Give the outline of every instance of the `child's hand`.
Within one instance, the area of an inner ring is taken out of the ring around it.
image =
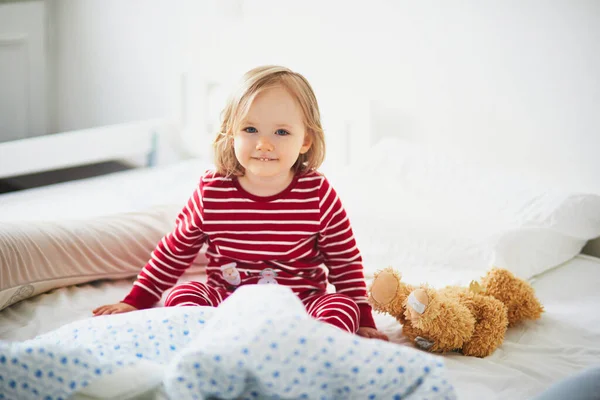
[[[360,327],[357,332],[357,336],[358,335],[362,337],[373,339],[377,339],[387,341],[389,340],[388,336],[378,331],[377,329],[368,327]]]
[[[94,316],[105,315],[124,313],[138,310],[137,308],[125,303],[120,302],[115,304],[107,305],[102,306],[95,309],[93,311]]]

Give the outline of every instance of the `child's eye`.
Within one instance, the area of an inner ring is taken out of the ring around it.
[[[258,131],[253,127],[247,127],[243,129],[245,130],[244,131],[248,133],[255,133]]]
[[[289,132],[283,129],[278,129],[275,133],[276,135],[283,136],[289,135]]]

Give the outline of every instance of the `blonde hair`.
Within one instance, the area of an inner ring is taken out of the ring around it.
[[[220,131],[213,142],[216,171],[227,176],[234,175],[240,176],[244,175],[245,171],[236,158],[233,143],[233,136],[248,113],[251,105],[257,95],[266,90],[275,87],[283,87],[293,96],[301,108],[307,133],[312,141],[310,148],[306,153],[299,155],[298,159],[292,168],[296,174],[300,174],[315,170],[321,166],[325,156],[325,145],[324,132],[321,124],[319,107],[314,93],[308,81],[300,74],[280,66],[261,66],[248,71],[243,77],[241,82],[228,101],[221,115],[221,122]]]

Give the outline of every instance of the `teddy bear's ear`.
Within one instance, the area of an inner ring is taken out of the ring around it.
[[[484,292],[484,288],[479,284],[479,282],[472,280],[469,286],[469,291],[475,294],[480,294]]]

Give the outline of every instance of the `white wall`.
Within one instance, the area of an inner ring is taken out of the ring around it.
[[[535,173],[551,174],[561,179],[571,179],[578,176],[589,183],[600,182],[600,157],[596,154],[600,146],[600,3],[596,1],[552,1],[463,2],[461,7],[454,2],[441,2],[433,8],[421,5],[404,8],[402,15],[392,16],[384,24],[397,39],[395,45],[381,43],[366,50],[378,60],[380,73],[374,76],[373,86],[383,88],[376,97],[383,106],[394,110],[394,123],[380,126],[382,132],[390,131],[407,138],[451,145],[468,152],[483,162],[503,164]]]
[[[504,1],[371,1],[367,2],[244,0],[215,1],[167,0],[56,0],[57,83],[56,129],[62,130],[173,114],[173,106],[167,99],[172,92],[174,72],[187,68],[237,75],[255,64],[283,63],[304,73],[316,88],[334,85],[372,99],[376,119],[374,125],[378,135],[395,135],[405,139],[453,147],[483,163],[504,164],[512,168],[557,179],[600,182],[600,97],[600,2],[592,0]]]
[[[0,142],[30,137],[45,134],[47,130],[46,86],[46,79],[45,2],[35,1],[0,3]]]
[[[55,0],[47,3],[49,18],[49,40],[53,99],[52,112],[52,130],[56,132],[152,118],[168,116],[174,113],[172,101],[174,86],[182,69],[186,25],[201,17],[220,18],[239,12],[236,0],[126,0]],[[202,39],[192,44],[197,52],[202,45]]]
[[[170,7],[167,1],[115,0],[58,0],[48,3],[51,20],[51,57],[54,64],[52,89],[54,98],[53,120],[52,131],[58,132],[163,116],[167,107],[166,90],[167,43],[169,39],[169,29],[165,29],[165,20],[169,17]]]

